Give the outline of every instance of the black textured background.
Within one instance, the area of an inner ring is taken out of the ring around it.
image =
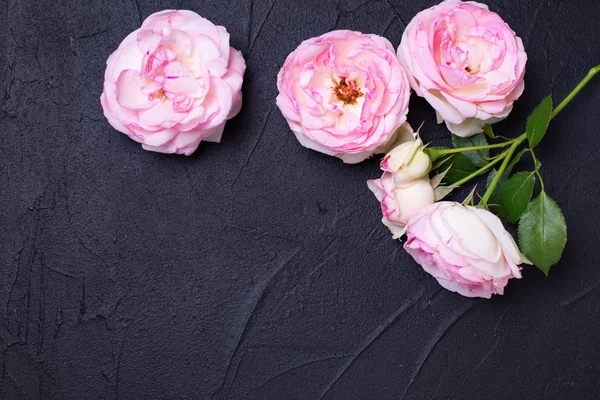
[[[422,0],[324,1],[259,0],[153,1],[131,0],[3,0],[0,4],[0,372],[0,399],[69,399],[592,399],[600,397],[600,280],[598,239],[600,76],[553,123],[539,151],[547,189],[564,210],[569,226],[569,241],[562,261],[548,277],[528,266],[521,281],[511,281],[504,296],[490,301],[464,298],[444,290],[409,258],[380,222],[380,209],[364,181],[380,176],[377,158],[353,167],[299,146],[275,105],[277,72],[286,57],[303,39],[342,27],[385,36],[398,46],[405,24],[420,10],[434,3]],[[232,45],[243,52],[247,61],[243,111],[228,124],[222,144],[205,144],[190,158],[149,153],[105,122],[99,101],[106,58],[149,14],[167,8],[191,9],[229,29]],[[529,55],[525,92],[510,118],[496,129],[510,136],[522,132],[527,113],[550,91],[560,101],[593,65],[600,63],[600,8],[595,0],[488,1],[523,39]],[[412,100],[409,120],[414,126],[427,121],[421,136],[438,144],[447,143],[448,132],[434,123],[434,113],[420,98]]]

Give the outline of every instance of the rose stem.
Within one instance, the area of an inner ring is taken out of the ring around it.
[[[507,152],[503,162],[481,199],[479,203],[481,205],[487,205],[487,202],[490,198],[499,180],[506,168],[516,149],[522,142],[525,138],[527,137],[523,135],[516,139]]]
[[[526,133],[523,133],[522,135],[514,139],[514,141],[509,149],[503,162],[496,175],[488,187],[488,188],[482,197],[479,204],[482,205],[487,205],[487,202],[491,196],[501,176],[508,164],[518,146],[526,139]],[[551,120],[557,116],[570,102],[586,85],[600,70],[600,64],[590,69],[588,73],[560,104],[554,109],[551,115]]]
[[[568,105],[570,101],[574,98],[597,73],[600,72],[600,65],[598,65],[592,68],[591,68],[587,75],[581,81],[569,94],[553,111],[552,114],[551,119],[558,115],[562,109]]]
[[[509,152],[504,152],[499,155],[491,162],[482,167],[468,176],[462,179],[451,185],[452,186],[459,187],[474,178],[484,173],[498,163],[504,159]]]
[[[512,143],[512,141],[507,141],[505,142],[487,145],[467,147],[455,148],[449,149],[439,150],[440,155],[445,155],[449,154],[460,153],[468,151],[472,151],[504,147]]]

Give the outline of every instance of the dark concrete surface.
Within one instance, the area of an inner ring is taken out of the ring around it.
[[[355,166],[300,147],[275,105],[277,72],[287,55],[304,39],[339,27],[384,35],[398,46],[406,22],[433,1],[207,0],[203,1],[83,0],[4,0],[0,5],[0,394],[0,400],[63,399],[583,399],[600,399],[600,279],[599,212],[600,78],[595,80],[553,123],[539,150],[547,191],[563,208],[569,227],[569,241],[563,258],[547,278],[534,267],[525,267],[523,280],[510,282],[505,295],[488,301],[464,298],[444,290],[412,261],[381,223],[379,205],[366,186],[366,180],[380,176],[377,158]],[[151,154],[107,124],[99,103],[106,58],[149,14],[167,8],[190,9],[229,29],[232,45],[242,51],[247,61],[243,111],[227,125],[222,144],[203,143],[192,157]],[[496,131],[513,136],[523,131],[527,114],[549,92],[560,101],[593,65],[600,63],[600,6],[593,0],[488,1],[523,39],[529,55],[525,92],[509,119],[496,127]],[[448,145],[448,131],[434,123],[434,112],[423,100],[414,97],[408,119],[416,127],[424,120],[423,139]]]

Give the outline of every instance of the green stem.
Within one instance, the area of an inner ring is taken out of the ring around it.
[[[509,149],[503,163],[481,199],[480,204],[486,205],[499,181],[500,178],[517,148],[527,137],[526,133],[524,133],[516,138]],[[588,73],[569,94],[553,111],[551,115],[551,120],[559,114],[570,102],[600,70],[600,64],[591,69]],[[536,168],[536,173],[540,181],[542,187],[542,191],[544,191],[544,185],[538,168]],[[534,158],[534,162],[537,164],[533,151],[530,152]]]
[[[444,155],[464,152],[496,148],[505,147],[511,144],[512,140],[500,143],[487,145],[455,148],[449,149],[439,150],[440,155]]]
[[[509,163],[514,153],[520,144],[526,139],[526,135],[521,135],[516,139],[508,150],[503,162],[498,171],[494,177],[480,201],[480,205],[486,205],[490,198],[501,177]]]
[[[537,159],[532,148],[530,148],[529,151],[532,157],[533,161],[534,161],[535,171],[534,171],[538,178],[540,182],[542,192],[545,192],[545,189],[543,180],[541,175],[539,171],[541,164]]]
[[[580,82],[569,94],[553,111],[551,115],[551,120],[558,115],[562,109],[566,107],[569,103],[598,72],[600,72],[600,64],[591,69],[585,77]]]
[[[456,187],[463,185],[472,179],[486,172],[503,159],[503,162],[494,178],[488,187],[481,199],[479,204],[486,205],[490,198],[502,175],[506,169],[517,148],[527,139],[527,133],[523,134],[514,139],[503,142],[490,145],[438,150],[440,156],[462,152],[505,147],[509,145],[512,146],[508,150],[495,157],[492,161],[466,177],[453,184]],[[600,70],[600,64],[591,69],[588,73],[569,94],[553,111],[551,115],[551,120],[557,116],[573,99]],[[535,172],[540,180],[542,191],[544,191],[544,184],[538,167]],[[530,150],[535,163],[538,164],[537,160],[532,150]]]
[[[541,192],[545,192],[545,189],[544,182],[540,173],[539,170],[536,170],[535,172],[540,182],[541,188]]]
[[[479,169],[466,177],[458,181],[450,186],[459,187],[468,182],[472,179],[476,177],[481,175],[498,163],[504,159],[509,152],[504,152],[500,154],[492,161]]]

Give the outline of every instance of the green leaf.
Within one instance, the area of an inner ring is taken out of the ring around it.
[[[452,134],[452,142],[455,148],[461,148],[477,146],[484,146],[488,145],[488,143],[485,134],[479,134],[467,138],[463,138]],[[481,149],[483,150],[469,151],[462,153],[477,167],[482,167],[488,163],[489,155],[489,149]]]
[[[520,220],[518,230],[521,249],[526,257],[528,258],[547,275],[552,265],[556,264],[560,259],[567,240],[567,229],[564,217],[559,207],[545,192],[541,192],[529,205]]]
[[[485,136],[486,135],[492,139],[494,139],[497,137],[494,133],[492,126],[488,124],[486,124],[483,129],[484,129]]]
[[[519,172],[511,177],[504,186],[501,193],[501,202],[505,217],[506,220],[512,223],[516,222],[519,219],[526,209],[531,199],[535,183],[535,177],[533,172]]]
[[[443,181],[445,185],[451,185],[455,183],[468,176],[477,169],[473,163],[464,155],[460,153],[456,153],[458,154],[454,154],[450,161],[452,164],[452,166],[445,176]]]
[[[502,175],[499,180],[488,202],[488,205],[496,215],[503,219],[508,220],[507,214],[502,205],[501,193],[504,186],[508,180],[508,177],[511,173],[514,167],[521,158],[523,154],[530,150],[526,148],[515,154]],[[487,189],[497,173],[497,169],[493,169],[487,177],[486,187]]]
[[[539,143],[543,138],[548,128],[551,117],[553,106],[552,101],[552,97],[549,95],[537,106],[528,118],[526,128],[526,133],[529,143],[532,148],[539,144]]]

